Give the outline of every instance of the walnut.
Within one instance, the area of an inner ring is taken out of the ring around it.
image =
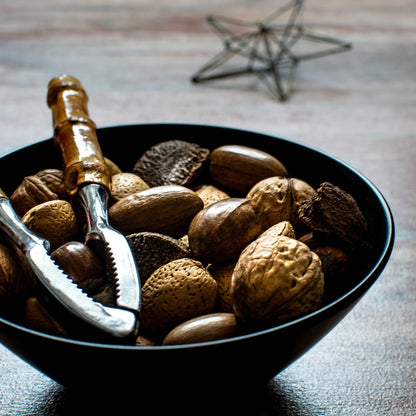
[[[67,196],[63,180],[63,173],[61,170],[53,169],[45,169],[33,175],[25,177],[21,183],[11,196],[10,199],[12,205],[17,214],[22,217],[28,210],[37,205],[48,201],[60,199],[65,199]]]
[[[255,323],[266,322],[270,324],[281,324],[311,312],[320,307],[324,291],[324,278],[319,257],[304,244],[294,239],[284,236],[266,235],[257,239],[245,248],[238,260],[232,278],[232,291],[235,315],[242,321]]]
[[[246,197],[256,202],[264,224],[264,230],[281,221],[289,221],[295,229],[301,224],[298,217],[298,207],[316,191],[307,183],[299,179],[278,176],[274,176],[263,180],[253,186]]]

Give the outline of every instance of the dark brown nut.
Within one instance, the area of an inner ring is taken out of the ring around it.
[[[177,345],[199,343],[231,338],[237,335],[239,331],[237,319],[233,313],[214,313],[194,318],[181,324],[169,332],[163,341],[163,345]]]
[[[47,169],[40,171],[34,175],[25,177],[19,186],[10,197],[11,204],[18,215],[22,217],[29,209],[41,203],[58,199],[66,198],[67,196],[63,181],[63,173],[61,170],[53,169]]]
[[[222,312],[233,312],[233,300],[231,291],[231,287],[232,277],[236,262],[224,264],[212,264],[208,266],[208,270],[216,281],[217,281],[220,300],[219,310]]]
[[[210,151],[202,147],[197,144],[179,140],[171,140],[157,144],[145,152],[136,163],[132,171],[138,175],[151,187],[165,185],[174,185],[191,186],[199,176],[204,166],[208,161]]]
[[[229,195],[214,186],[210,185],[204,185],[206,186],[202,186],[196,190],[195,191],[197,195],[201,198],[204,204],[204,208],[212,204],[221,200],[229,198]]]
[[[289,221],[282,221],[270,227],[259,236],[261,237],[266,235],[279,236],[286,236],[292,238],[296,238],[295,232],[293,227]]]
[[[142,307],[140,324],[143,331],[158,332],[171,329],[177,325],[189,319],[202,315],[214,312],[217,306],[218,294],[217,283],[201,263],[195,260],[183,258],[175,260],[160,267],[151,275],[142,288]]]
[[[52,251],[66,242],[76,240],[79,234],[79,227],[77,219],[70,203],[63,200],[53,200],[38,205],[32,208],[23,216],[22,221],[29,229],[39,236],[49,241]]]
[[[101,261],[93,252],[89,247],[82,243],[77,241],[72,241],[66,243],[55,250],[51,253],[51,257],[62,270],[80,287],[90,295],[93,296],[97,291],[105,282],[105,269]]]
[[[21,298],[26,296],[35,285],[35,281],[33,275],[26,270],[25,263],[21,263],[20,260],[26,262],[25,258],[20,258],[12,248],[0,243],[0,298],[5,299],[12,299],[17,297]]]
[[[123,198],[130,195],[144,190],[149,189],[149,187],[140,177],[135,174],[127,172],[121,172],[112,176],[111,181],[111,196],[114,202],[118,201]]]
[[[242,198],[229,198],[217,202],[201,210],[194,218],[189,227],[188,234],[190,247],[196,258],[202,261],[214,263],[229,262],[237,259],[242,250],[259,235],[262,229],[255,203],[250,200]]]
[[[271,155],[260,150],[249,147],[238,145],[227,145],[216,148],[211,154],[210,161],[210,173],[213,180],[229,189],[245,194],[258,182],[268,177],[275,176],[287,176],[288,174],[286,169],[280,161]]]
[[[163,265],[179,258],[190,257],[191,253],[188,247],[178,240],[168,236],[156,233],[143,232],[128,235],[126,238],[131,248],[139,273],[141,282],[143,285],[153,272],[158,268]]]
[[[322,265],[322,270],[324,274],[326,283],[333,279],[336,279],[346,272],[348,268],[348,257],[346,253],[341,249],[336,247],[328,246],[319,246],[313,250],[319,257],[321,261]]]
[[[52,335],[63,337],[68,337],[69,334],[54,318],[43,306],[35,297],[31,297],[26,300],[24,311],[24,315],[23,319],[26,326],[34,330]]]
[[[109,208],[109,219],[113,226],[125,234],[130,234],[143,231],[154,232],[168,235],[174,237],[180,237],[186,234],[190,222],[197,212],[203,208],[203,202],[194,192],[187,188],[175,185],[168,186],[160,186],[136,193],[122,199]]]
[[[247,198],[255,201],[261,214],[265,230],[273,225],[282,221],[289,221],[296,230],[300,223],[298,215],[298,209],[302,202],[314,194],[315,190],[308,184],[300,179],[274,176],[263,180],[254,185],[247,195]]]
[[[294,239],[283,236],[276,237],[268,235],[257,239],[253,242],[242,252],[236,265],[232,279],[232,290],[235,313],[238,319],[246,322],[257,323],[281,324],[316,310],[321,304],[324,291],[324,278],[319,257],[304,244]]]
[[[367,223],[355,199],[348,193],[336,186],[326,181],[308,198],[302,203],[299,209],[299,217],[311,230],[334,234],[342,240],[347,243],[350,249],[355,249],[366,246],[368,238],[367,235]]]

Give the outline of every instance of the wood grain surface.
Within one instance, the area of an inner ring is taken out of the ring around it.
[[[232,397],[216,414],[286,415],[416,415],[416,255],[416,2],[412,0],[359,0],[339,1],[323,0],[305,1],[303,22],[310,30],[352,42],[354,48],[350,52],[301,63],[296,74],[293,93],[289,101],[280,103],[271,97],[259,79],[249,76],[197,85],[190,83],[190,76],[221,49],[221,43],[205,22],[206,14],[219,14],[248,19],[262,18],[282,3],[269,0],[157,0],[62,0],[0,0],[0,110],[1,154],[52,135],[51,118],[46,103],[47,81],[63,72],[79,77],[90,96],[90,114],[98,126],[147,122],[182,122],[214,124],[255,130],[298,141],[336,156],[365,174],[382,192],[392,208],[397,228],[395,247],[390,261],[380,278],[354,310],[322,341],[289,368],[274,378],[265,389],[250,396]],[[100,404],[86,404],[68,390],[41,374],[0,345],[0,415],[63,415],[84,414]],[[203,414],[205,406],[202,402],[192,414]],[[123,397],[112,400],[122,405]],[[118,414],[136,414],[119,410]]]

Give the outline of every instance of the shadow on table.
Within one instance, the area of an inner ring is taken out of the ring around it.
[[[194,389],[178,389],[162,382],[158,390],[143,392],[139,389],[134,389],[134,377],[131,382],[131,387],[129,391],[124,390],[95,391],[92,385],[90,389],[79,390],[72,388],[58,388],[48,394],[48,398],[40,405],[37,415],[60,416],[90,414],[116,415],[167,414],[174,412],[183,415],[213,415],[231,415],[229,414],[264,416],[272,415],[295,416],[316,414],[315,409],[308,402],[307,397],[302,397],[302,391],[298,391],[296,386],[280,383],[278,379],[273,379],[266,386],[251,387],[234,389],[233,386],[219,388],[215,384],[209,389],[199,390],[197,380],[194,384]]]

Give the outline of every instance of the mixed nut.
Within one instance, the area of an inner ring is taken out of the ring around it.
[[[367,245],[367,225],[358,205],[351,195],[329,182],[324,183],[316,190],[304,180],[290,177],[284,165],[272,155],[254,148],[237,145],[225,145],[211,151],[196,144],[180,140],[170,140],[155,145],[142,154],[129,172],[122,171],[111,160],[105,159],[112,176],[112,195],[110,200],[109,219],[113,226],[125,234],[133,253],[142,284],[142,304],[139,335],[136,346],[168,345],[210,341],[233,337],[247,332],[288,322],[318,309],[325,300],[327,288],[346,275],[352,258]],[[111,307],[114,303],[114,289],[108,281],[100,255],[81,242],[86,219],[77,205],[65,192],[62,171],[54,169],[46,169],[25,178],[11,196],[11,203],[29,229],[51,242],[52,258],[76,284],[96,300]],[[5,241],[0,244],[0,305],[3,309],[12,305],[18,320],[28,327],[59,336],[77,337],[65,329],[65,322],[59,322],[36,298],[35,281],[25,262]]]

